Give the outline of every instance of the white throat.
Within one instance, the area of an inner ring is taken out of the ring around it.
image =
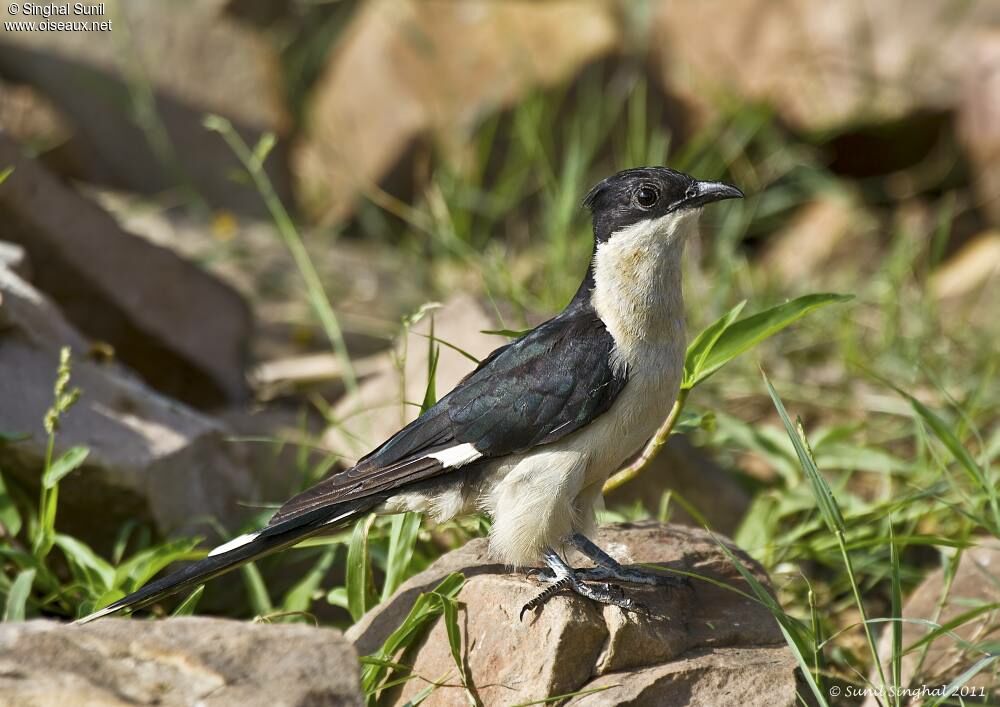
[[[695,231],[700,210],[686,210],[629,226],[613,233],[608,240],[598,245],[594,258],[594,287],[590,300],[616,342],[616,364],[632,369],[641,363],[649,348],[678,348],[682,352],[685,345],[684,314],[681,271],[683,248],[687,239]]]

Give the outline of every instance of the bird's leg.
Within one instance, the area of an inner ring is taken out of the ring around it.
[[[593,542],[581,533],[575,533],[568,538],[571,545],[595,563],[597,567],[584,569],[576,569],[575,573],[577,580],[590,581],[616,581],[637,584],[671,587],[690,586],[686,578],[679,578],[671,576],[650,573],[624,567]]]
[[[613,590],[612,585],[604,584],[593,586],[584,583],[578,576],[579,570],[574,570],[552,548],[547,548],[543,555],[545,562],[552,574],[552,576],[539,574],[535,577],[550,584],[539,594],[524,605],[520,613],[520,619],[527,612],[543,606],[555,594],[566,589],[599,603],[614,605],[624,609],[639,609],[638,603]]]

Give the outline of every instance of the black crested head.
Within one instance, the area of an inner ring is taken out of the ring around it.
[[[582,203],[592,211],[595,238],[600,242],[607,239],[616,231],[644,220],[656,219],[678,211],[697,208],[718,200],[743,197],[742,191],[734,187],[720,182],[700,181],[686,174],[664,167],[643,167],[625,170],[603,180],[593,187]]]

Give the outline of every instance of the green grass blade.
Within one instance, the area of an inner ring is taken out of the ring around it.
[[[188,595],[171,613],[172,617],[189,616],[193,614],[201,597],[204,593],[205,585],[200,585]]]
[[[290,613],[307,612],[320,585],[333,563],[339,546],[330,546],[325,550],[309,572],[293,587],[287,592],[282,602],[282,611]]]
[[[27,569],[20,572],[10,588],[8,595],[3,617],[3,622],[25,621],[27,600],[30,595],[36,572],[34,569]]]
[[[902,679],[902,627],[902,599],[901,574],[899,554],[891,516],[889,522],[891,592],[892,640],[891,665],[891,678],[893,689],[893,702],[898,707],[902,704],[900,690]]]
[[[801,430],[793,424],[781,400],[766,374],[761,372],[769,394],[789,437],[791,440],[802,469],[810,483],[821,514],[830,531],[843,533],[845,529],[845,523],[840,509],[828,484],[817,468],[807,442]]]
[[[7,489],[2,475],[0,475],[0,524],[6,532],[7,536],[12,537],[16,536],[20,531],[22,527],[22,517],[16,506],[13,499]]]
[[[250,562],[240,568],[243,575],[246,588],[252,611],[257,616],[265,616],[274,612],[274,607],[267,589],[256,563]]]
[[[393,516],[390,529],[390,537],[386,563],[386,574],[381,595],[382,602],[388,599],[405,579],[413,557],[421,522],[421,514],[410,512]]]
[[[367,518],[355,524],[349,546],[346,567],[346,583],[349,612],[356,623],[374,603],[373,599],[371,566],[369,557],[368,538],[371,527],[376,517],[375,514],[370,514]]]

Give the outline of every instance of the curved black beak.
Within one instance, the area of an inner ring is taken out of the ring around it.
[[[694,185],[696,188],[696,193],[685,199],[685,206],[692,207],[699,207],[714,202],[728,199],[743,198],[744,196],[743,192],[734,186],[722,182],[702,181],[696,181]]]

